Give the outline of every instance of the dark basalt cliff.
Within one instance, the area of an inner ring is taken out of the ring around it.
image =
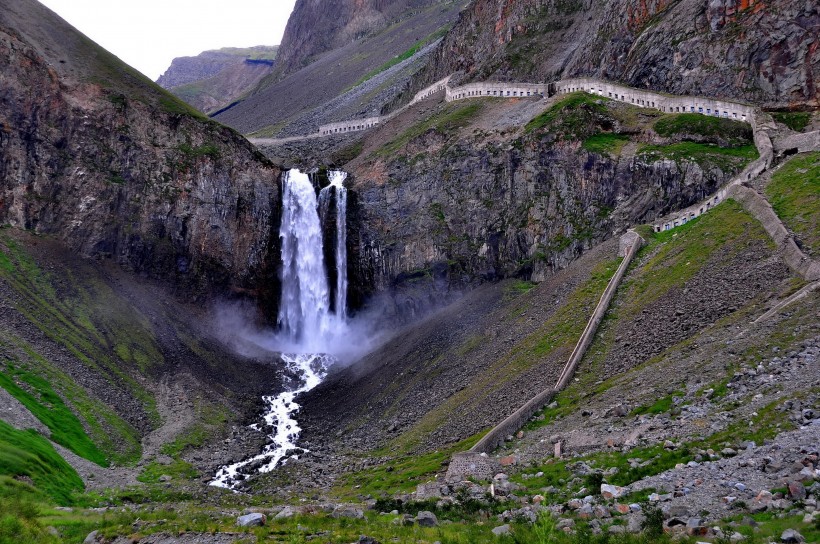
[[[218,50],[206,51],[196,56],[175,58],[166,72],[158,79],[157,83],[191,105],[203,112],[213,112],[230,104],[251,90],[266,76],[273,70],[276,53],[278,46],[260,46],[249,48],[225,48]]]
[[[284,74],[298,70],[310,62],[313,57],[384,28],[389,22],[411,10],[443,2],[439,0],[344,0],[329,2],[318,0],[297,0],[283,36],[279,59],[279,64]]]
[[[576,76],[592,76],[672,93],[734,98],[778,106],[817,106],[820,100],[820,41],[820,7],[817,3],[794,0],[616,0],[601,3],[588,0],[478,0],[472,3],[445,39],[422,77],[415,84],[412,91],[453,72],[463,72],[467,79],[546,81]]]
[[[230,290],[249,291],[268,297],[273,305],[277,293],[275,244],[280,205],[279,170],[232,130],[209,121],[98,47],[36,1],[3,1],[0,13],[0,223],[55,236],[83,256],[110,257],[128,269],[169,282],[187,293],[200,295]]]

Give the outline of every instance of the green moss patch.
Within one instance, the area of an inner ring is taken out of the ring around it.
[[[608,115],[607,100],[584,92],[576,92],[568,95],[554,104],[545,111],[528,122],[525,128],[525,132],[547,131],[561,135],[566,139],[582,139],[589,137],[598,132],[598,117]]]
[[[601,133],[589,137],[583,141],[582,146],[587,151],[603,154],[615,155],[619,155],[622,148],[629,140],[629,136],[624,134],[612,133]]]
[[[750,124],[734,120],[712,116],[693,113],[682,113],[666,115],[656,121],[653,128],[661,136],[668,137],[681,136],[685,138],[689,136],[712,138],[719,138],[729,142],[734,146],[747,145],[753,141],[753,133]]]
[[[809,254],[815,257],[820,257],[820,152],[814,152],[794,157],[775,172],[765,191],[768,199],[778,216],[789,229],[793,231],[804,245]]]
[[[20,402],[51,431],[51,440],[64,446],[80,456],[103,466],[108,466],[106,458],[88,436],[79,420],[45,379],[8,364],[5,369],[0,366],[0,385]]]
[[[759,154],[755,146],[751,144],[735,147],[722,147],[716,144],[691,142],[680,142],[666,145],[642,145],[638,151],[638,156],[649,162],[666,159],[672,160],[679,163],[685,161],[694,161],[704,168],[716,167],[724,171],[739,171],[748,163],[758,158]]]
[[[785,125],[792,130],[798,132],[802,132],[811,121],[811,112],[775,112],[771,115],[776,121]]]
[[[58,503],[64,505],[70,504],[74,493],[83,490],[83,483],[76,471],[57,453],[49,441],[33,430],[20,431],[0,420],[0,475],[20,479],[28,479],[35,488]],[[13,485],[6,481],[0,481],[4,488]]]

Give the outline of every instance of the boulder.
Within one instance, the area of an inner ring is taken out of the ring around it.
[[[95,530],[88,534],[85,539],[84,538],[83,544],[96,544],[97,540],[98,531]]]
[[[622,497],[625,493],[625,489],[621,487],[608,484],[601,484],[601,489],[600,487],[601,494],[604,498],[609,499]]]
[[[285,506],[281,511],[274,516],[274,519],[284,519],[292,517],[298,513],[295,507],[289,506]]]
[[[796,500],[804,500],[807,495],[806,490],[803,484],[799,481],[792,481],[787,484],[790,497]]]
[[[333,510],[332,515],[335,518],[345,518],[364,519],[364,513],[362,509],[353,506],[347,505],[339,505]]]
[[[797,544],[805,542],[805,539],[800,533],[793,529],[787,529],[782,533],[780,541],[786,544]]]
[[[421,511],[416,516],[415,520],[418,525],[422,527],[434,527],[438,525],[438,521],[436,515],[429,511]]]
[[[239,527],[253,527],[264,526],[266,522],[266,515],[259,513],[252,513],[237,517],[237,522],[236,522]]]
[[[499,526],[492,529],[492,533],[497,536],[500,536],[507,535],[511,534],[511,528],[509,524],[506,524]]]

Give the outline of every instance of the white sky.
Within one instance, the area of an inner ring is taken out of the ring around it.
[[[202,51],[224,47],[241,47],[278,44],[296,0],[39,0],[92,39],[155,81],[168,68],[174,57],[198,55]]]

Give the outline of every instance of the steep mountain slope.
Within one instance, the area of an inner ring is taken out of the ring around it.
[[[297,127],[296,134],[315,132],[319,124],[339,120],[332,116],[341,112],[333,111],[328,115],[312,116],[309,123],[299,123],[300,116],[320,107],[366,80],[401,61],[419,55],[422,47],[434,42],[455,19],[461,7],[466,3],[462,0],[453,0],[442,3],[437,3],[410,13],[377,32],[353,41],[347,40],[341,46],[325,51],[314,61],[305,67],[295,66],[296,71],[279,80],[276,73],[263,80],[251,96],[221,112],[215,113],[214,118],[246,134],[259,133],[268,136],[277,135],[290,125]],[[367,88],[363,95],[352,97],[347,107],[341,110],[348,117],[363,117],[374,110],[378,112],[405,84],[408,74],[400,71],[396,76],[379,82],[376,88]],[[288,61],[288,45],[283,42],[278,54],[277,64],[284,67]],[[321,35],[311,35],[310,39],[321,39]],[[295,13],[290,20],[300,20]]]
[[[278,182],[280,171],[233,130],[212,122],[105,51],[34,0],[0,1],[0,301],[0,387],[3,391],[4,418],[13,410],[17,421],[32,422],[87,481],[104,487],[135,483],[135,476],[150,480],[158,455],[178,473],[197,474],[180,456],[185,449],[225,435],[228,424],[260,410],[261,393],[279,387],[278,357],[238,356],[214,335],[202,302],[242,296],[276,307],[278,296],[276,236],[281,204]],[[46,460],[50,444],[30,432],[2,427],[2,494],[14,479],[37,484],[36,491],[66,504],[82,487],[82,481],[61,461],[60,468]],[[35,444],[44,457],[27,458],[27,444]],[[200,301],[200,307],[186,305],[179,300]],[[44,472],[44,463],[57,468]]]
[[[310,63],[319,55],[329,50],[338,48],[377,32],[398,19],[412,16],[413,12],[430,6],[445,3],[439,0],[345,0],[329,3],[318,0],[298,0],[290,17],[282,41],[280,64],[282,73],[287,74],[298,70]]]
[[[270,234],[277,229],[279,208],[278,170],[234,131],[213,123],[93,43],[36,1],[2,2],[0,46],[0,110],[0,222],[55,236],[83,255],[108,257],[133,270],[169,281],[192,293],[204,294],[216,290],[275,288],[274,250]]]
[[[798,0],[715,1],[699,0],[654,1],[634,0],[612,0],[604,3],[579,0],[477,0],[464,12],[436,53],[423,76],[407,94],[453,72],[462,72],[467,79],[547,81],[581,75],[625,82],[633,86],[675,93],[737,98],[775,106],[817,107],[820,102],[820,50],[815,39],[820,29],[820,6]]]
[[[181,57],[173,59],[171,66],[157,81],[159,85],[202,112],[213,112],[226,106],[238,99],[254,88],[266,76],[272,72],[278,46],[259,46],[250,48],[225,48],[201,53],[194,57]]]

